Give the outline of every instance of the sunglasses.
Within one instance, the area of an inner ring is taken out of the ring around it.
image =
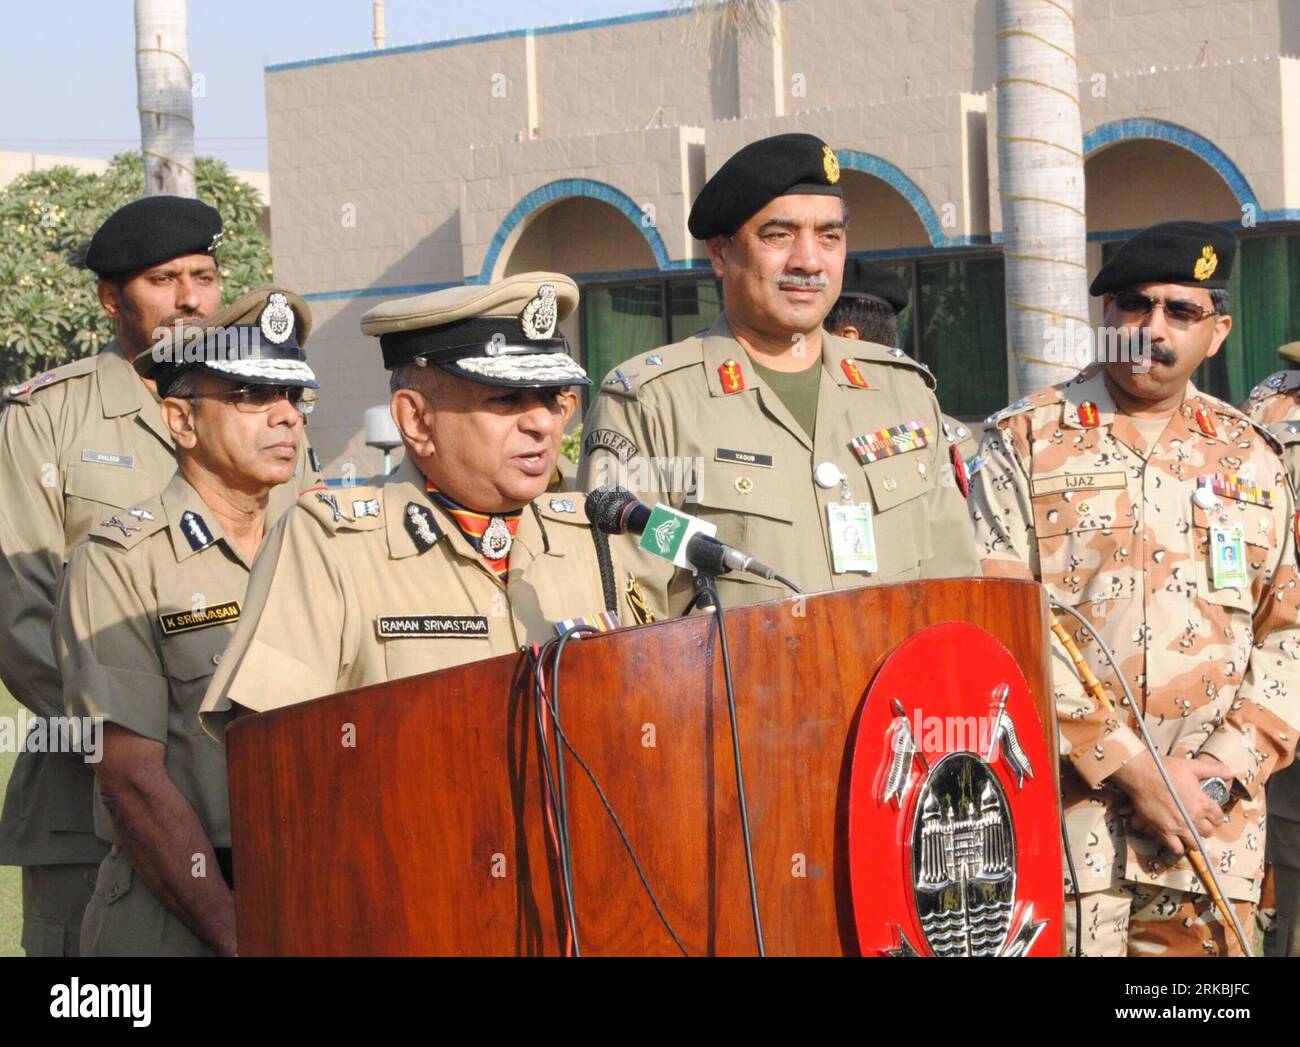
[[[1114,301],[1116,307],[1125,321],[1130,323],[1142,320],[1149,316],[1158,305],[1163,309],[1167,322],[1176,327],[1184,327],[1189,326],[1215,314],[1214,307],[1205,308],[1187,300],[1169,300],[1162,303],[1137,292],[1123,292],[1116,295]]]
[[[188,395],[186,399],[194,400],[208,398],[216,399],[234,407],[242,413],[251,414],[268,412],[273,405],[286,398],[302,415],[308,415],[313,411],[317,401],[317,391],[312,389],[279,385],[251,384],[229,391]]]

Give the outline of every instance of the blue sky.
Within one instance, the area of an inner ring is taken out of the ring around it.
[[[48,0],[21,4],[8,0],[0,8],[0,149],[103,158],[138,145],[134,51],[133,3],[129,0]],[[371,49],[371,0],[189,0],[189,40],[191,67],[205,77],[206,96],[195,98],[196,152],[225,159],[233,168],[266,169],[263,67],[269,64]],[[386,20],[389,46],[673,8],[676,0],[386,0]]]

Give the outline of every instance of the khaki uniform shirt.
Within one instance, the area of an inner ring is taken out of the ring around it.
[[[101,521],[160,492],[176,469],[173,445],[155,399],[114,342],[99,355],[73,362],[8,390],[0,417],[0,605],[0,677],[16,699],[41,716],[62,714],[62,685],[49,633],[61,576],[73,548]],[[105,852],[93,833],[91,796],[94,776],[81,757],[22,752],[15,763],[0,820],[0,863],[29,865],[98,862]],[[296,487],[319,482],[304,439],[297,484],[287,484],[272,493],[272,519],[293,502]]]
[[[271,533],[252,574],[244,616],[203,704],[203,726],[219,737],[235,705],[260,712],[367,685],[416,675],[516,651],[556,635],[555,622],[597,615],[606,608],[591,531],[578,496],[544,494],[523,511],[509,556],[508,580],[503,586],[448,515],[429,498],[423,477],[410,457],[378,485],[306,491]],[[620,584],[620,614],[624,623],[632,621]],[[624,584],[628,576],[616,564],[616,575]]]
[[[1264,424],[1283,443],[1283,458],[1294,493],[1300,491],[1300,371],[1285,371],[1271,375],[1252,390],[1242,410],[1255,421]],[[1269,812],[1300,823],[1300,766],[1295,764],[1270,782],[1268,790]]]
[[[208,684],[236,627],[249,577],[249,566],[226,538],[215,516],[178,470],[162,493],[112,517],[122,525],[98,525],[73,553],[65,573],[53,630],[68,715],[99,718],[166,746],[165,764],[168,777],[192,806],[214,847],[230,847],[230,836],[224,749],[201,731],[197,713]],[[110,812],[96,799],[95,834],[107,843],[120,843]]]
[[[1053,598],[1080,611],[1114,652],[1162,754],[1212,754],[1235,771],[1230,820],[1205,841],[1226,893],[1235,898],[1257,899],[1264,866],[1263,783],[1293,757],[1300,717],[1300,638],[1292,497],[1276,449],[1237,409],[1188,387],[1185,403],[1152,447],[1129,416],[1119,413],[1098,368],[1091,368],[1069,382],[1032,395],[989,419],[969,500],[986,575],[1036,578]],[[1144,747],[1118,681],[1095,643],[1069,614],[1057,612],[1121,713],[1096,708],[1067,664],[1058,658],[1054,679],[1062,747],[1062,799],[1080,891],[1104,890],[1123,880],[1203,892],[1187,862],[1158,851],[1151,837],[1127,831],[1119,811],[1127,796],[1106,778]],[[1237,589],[1213,584],[1210,545],[1214,525],[1241,524],[1249,585]],[[1270,494],[1271,505],[1222,495],[1210,510],[1194,501],[1199,477],[1247,477]],[[1214,432],[1202,431],[1198,410]]]
[[[732,335],[724,315],[705,333],[629,360],[607,377],[586,419],[579,485],[585,491],[607,483],[628,487],[646,504],[661,502],[717,525],[717,539],[743,550],[809,592],[926,578],[971,576],[978,572],[969,519],[956,483],[929,372],[898,350],[824,334],[816,432],[811,440],[751,364],[745,350]],[[828,526],[827,504],[868,503],[872,506],[878,573],[834,573]],[[635,537],[611,540],[639,578],[648,579],[647,596],[656,614],[680,614],[692,595],[692,576],[638,549]],[[909,449],[901,438],[896,453],[864,463],[852,451],[853,438],[909,423],[928,426],[928,442]],[[738,606],[789,595],[781,584],[734,573],[717,580],[723,606]],[[819,487],[813,474],[820,463],[830,463],[845,479],[843,485]]]

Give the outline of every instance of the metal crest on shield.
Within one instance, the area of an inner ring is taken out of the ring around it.
[[[531,340],[543,340],[553,337],[558,318],[557,290],[554,284],[544,283],[539,286],[537,294],[524,308],[520,318],[525,337]]]
[[[269,295],[267,302],[259,318],[259,324],[262,335],[275,346],[285,343],[292,335],[294,330],[294,315],[287,298],[283,293],[275,292]]]
[[[1034,773],[1007,709],[1009,690],[1005,683],[994,691],[995,706],[984,755],[964,748],[946,753],[931,767],[902,704],[894,699],[879,797],[881,804],[895,804],[901,815],[914,783],[919,789],[911,816],[910,867],[913,902],[926,946],[936,956],[1014,956],[1026,954],[1047,923],[1034,920],[1032,905],[1024,905],[1016,922],[1017,840],[1010,802],[995,769],[1002,760],[1020,789]],[[898,942],[893,955],[917,955],[916,948],[897,927]]]

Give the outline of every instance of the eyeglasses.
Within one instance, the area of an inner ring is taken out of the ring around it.
[[[314,389],[276,385],[255,384],[245,385],[230,391],[188,395],[186,399],[194,400],[206,398],[216,399],[233,406],[242,413],[251,414],[264,413],[281,400],[287,398],[291,405],[305,416],[311,414],[317,402],[317,393]]]
[[[1187,327],[1217,313],[1213,307],[1205,308],[1193,302],[1184,300],[1157,301],[1137,292],[1123,292],[1115,296],[1115,305],[1124,320],[1130,323],[1142,320],[1149,316],[1158,305],[1163,309],[1167,322],[1176,327]]]

